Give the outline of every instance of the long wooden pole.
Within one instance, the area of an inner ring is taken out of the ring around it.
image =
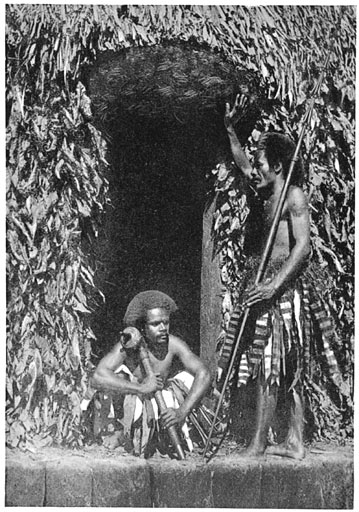
[[[312,114],[316,97],[320,90],[329,58],[330,54],[328,53],[323,67],[317,83],[312,93],[312,98],[309,107],[303,120],[302,126],[294,154],[292,158],[286,179],[283,186],[275,214],[267,239],[256,276],[254,285],[258,285],[263,277],[271,250],[275,239],[287,194],[294,168],[299,156],[299,153],[306,129],[310,121]],[[205,458],[217,419],[224,395],[233,367],[241,340],[248,318],[250,308],[246,307],[243,312],[242,322],[228,368],[226,376],[218,402],[216,410],[208,436],[206,445],[202,456]]]

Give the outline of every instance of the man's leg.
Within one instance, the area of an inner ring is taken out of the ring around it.
[[[302,401],[300,394],[293,388],[293,397],[290,410],[290,416],[288,433],[284,442],[278,445],[269,446],[266,450],[266,454],[275,455],[297,459],[303,459],[305,456],[305,449],[303,443],[303,431],[304,417]]]
[[[263,455],[266,447],[268,431],[277,403],[277,386],[268,386],[265,382],[263,376],[259,376],[257,383],[257,393],[256,414],[255,431],[249,446],[241,452],[241,456],[255,457]]]

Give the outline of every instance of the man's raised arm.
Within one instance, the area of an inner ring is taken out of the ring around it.
[[[246,177],[249,177],[252,169],[250,162],[245,154],[236,134],[234,127],[247,103],[247,98],[243,95],[237,95],[232,111],[230,108],[230,104],[226,102],[226,108],[224,120],[225,127],[226,127],[230,142],[232,154],[236,165]]]

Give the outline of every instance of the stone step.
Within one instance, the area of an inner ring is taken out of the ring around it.
[[[8,454],[6,462],[5,495],[5,506],[38,507],[140,507],[193,508],[273,508],[346,509],[353,508],[353,453],[341,450],[333,452],[310,454],[302,461],[263,456],[260,460],[243,459],[236,455],[215,458],[206,464],[200,457],[177,461],[159,457],[145,460],[127,455],[112,456],[108,458],[80,455],[78,451],[57,457],[31,458],[25,453]]]

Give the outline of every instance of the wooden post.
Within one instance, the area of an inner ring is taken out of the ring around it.
[[[221,309],[222,303],[219,256],[214,254],[214,245],[212,235],[213,216],[215,209],[217,196],[215,196],[204,211],[203,220],[202,255],[201,280],[200,326],[200,352],[201,358],[208,364],[213,377],[216,370],[216,362],[215,351],[216,341],[220,333],[222,316]]]

